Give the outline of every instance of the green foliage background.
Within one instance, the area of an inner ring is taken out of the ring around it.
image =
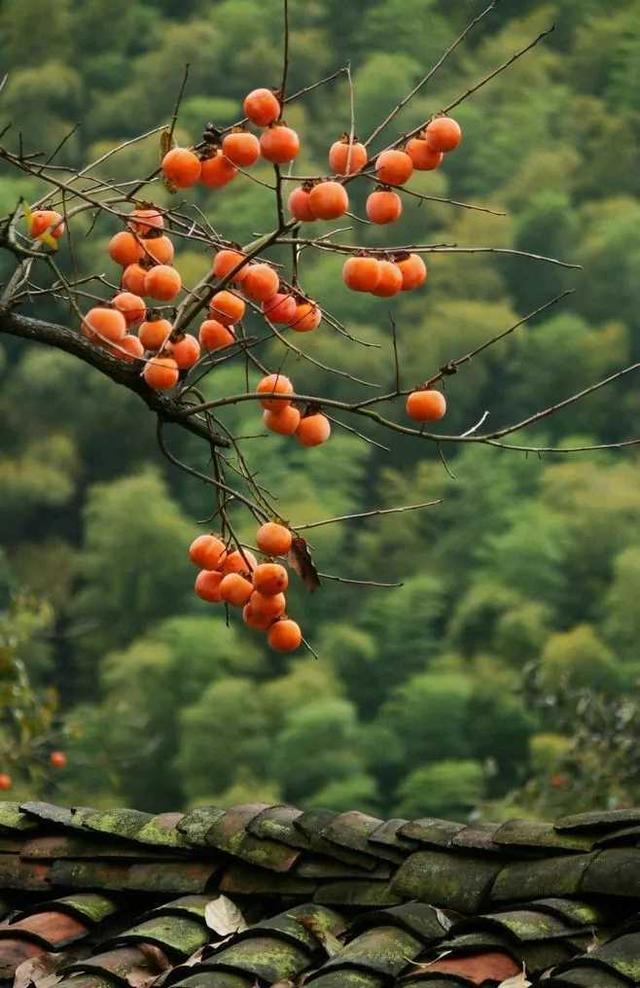
[[[262,480],[279,494],[282,516],[300,522],[376,506],[445,498],[438,509],[316,530],[312,546],[323,571],[354,578],[405,581],[401,591],[366,590],[329,583],[311,600],[294,591],[291,602],[321,658],[268,654],[260,638],[193,597],[185,548],[212,507],[208,492],[164,464],[154,443],[154,424],[138,400],[63,353],[4,339],[0,353],[1,607],[25,591],[46,602],[48,619],[28,622],[24,604],[13,617],[31,630],[18,645],[36,691],[55,684],[61,697],[56,740],[69,754],[69,767],[45,784],[48,797],[100,805],[117,800],[146,809],[267,799],[407,815],[553,811],[602,801],[616,806],[640,797],[638,772],[620,770],[620,748],[605,752],[611,772],[593,772],[595,743],[585,712],[595,700],[628,730],[640,666],[640,463],[634,450],[539,457],[482,448],[449,449],[450,476],[429,444],[397,442],[387,453],[338,430],[329,447],[303,452],[279,437],[245,443]],[[487,409],[493,425],[518,419],[639,358],[640,341],[640,1],[506,0],[398,120],[403,129],[415,125],[555,20],[553,38],[458,110],[466,141],[440,172],[415,177],[414,189],[509,209],[506,218],[409,201],[393,232],[357,228],[362,240],[500,245],[554,254],[583,263],[584,273],[486,255],[432,258],[427,288],[393,303],[403,363],[420,380],[567,286],[577,290],[568,302],[467,367],[448,383],[448,432],[468,428]],[[3,63],[10,74],[0,110],[31,147],[50,151],[77,120],[81,124],[57,160],[76,166],[169,117],[185,62],[192,68],[177,135],[196,142],[205,123],[235,120],[245,91],[280,80],[281,0],[1,0]],[[477,8],[466,0],[374,0],[366,4],[292,0],[292,88],[302,86],[352,60],[359,132],[364,136],[416,80]],[[302,261],[302,284],[380,350],[354,347],[325,327],[303,344],[314,358],[387,383],[392,373],[387,305],[342,289],[339,259],[308,251]],[[632,375],[527,434],[526,441],[541,445],[609,442],[638,434],[640,392]],[[286,115],[303,137],[302,173],[322,170],[328,144],[349,124],[347,88],[342,82],[315,92]],[[216,227],[240,241],[270,227],[274,205],[262,188],[241,178],[222,192],[189,192]],[[86,238],[86,219],[71,231],[78,265],[114,274],[104,252],[108,225]],[[344,380],[300,362],[288,367],[301,389],[341,397],[350,392]],[[109,163],[112,177],[141,176],[157,164],[156,137]],[[4,171],[0,185],[0,211],[39,194],[37,182]],[[208,257],[193,247],[179,250],[177,264],[188,283],[207,269]],[[209,396],[245,389],[241,366],[209,377]],[[226,418],[243,435],[255,431],[255,411],[246,404]],[[205,463],[196,443],[175,434],[171,443],[188,460]],[[31,795],[40,783],[15,767],[17,797]],[[51,303],[44,313],[65,322],[65,307]]]

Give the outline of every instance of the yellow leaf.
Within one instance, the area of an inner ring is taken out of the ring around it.
[[[57,251],[58,247],[58,242],[56,238],[51,234],[49,230],[46,230],[36,238],[41,242],[50,247],[52,250]]]

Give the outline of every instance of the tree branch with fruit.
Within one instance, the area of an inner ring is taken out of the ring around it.
[[[47,191],[33,204],[20,203],[0,224],[0,245],[14,260],[0,300],[0,332],[61,349],[138,395],[158,420],[159,447],[172,464],[213,489],[216,499],[215,532],[197,535],[188,552],[199,570],[194,591],[205,600],[239,607],[246,625],[266,632],[272,648],[289,652],[304,642],[301,629],[287,614],[288,562],[311,591],[321,584],[302,531],[319,525],[395,511],[419,510],[435,504],[401,505],[295,526],[279,516],[275,497],[258,483],[241,441],[218,416],[223,408],[248,401],[260,407],[265,440],[273,432],[309,448],[329,443],[334,424],[377,446],[379,433],[400,434],[442,448],[449,444],[477,443],[513,450],[556,452],[561,450],[503,441],[638,369],[637,363],[506,426],[485,428],[488,412],[458,435],[433,430],[447,412],[446,379],[571,294],[564,291],[463,355],[454,355],[438,368],[400,366],[395,321],[387,306],[401,293],[426,291],[428,257],[436,267],[440,254],[496,254],[536,264],[579,267],[563,259],[495,246],[432,243],[362,246],[353,232],[361,222],[372,228],[392,226],[406,209],[430,200],[458,209],[496,213],[486,206],[420,193],[408,186],[413,174],[446,168],[446,155],[461,152],[462,129],[450,113],[533,49],[550,33],[545,31],[429,117],[375,150],[381,136],[495,5],[495,1],[473,18],[436,63],[361,142],[355,133],[356,101],[349,65],[287,96],[289,53],[288,7],[285,1],[283,70],[279,89],[259,88],[244,97],[242,119],[227,129],[207,123],[201,140],[190,146],[174,146],[174,133],[187,72],[169,125],[117,145],[79,170],[55,163],[56,155],[0,146],[0,161],[42,183]],[[374,346],[358,337],[332,313],[329,300],[313,299],[305,289],[300,261],[307,251],[343,257],[342,280],[348,289],[380,298],[380,321],[390,326],[389,344],[394,356],[392,385],[366,381],[347,370],[321,362],[299,345],[305,334],[330,332],[345,346]],[[329,147],[327,174],[302,176],[294,171],[302,140],[283,115],[292,102],[343,77],[349,82],[350,128]],[[214,228],[187,192],[197,184],[221,196],[230,182],[255,181],[273,196],[273,226],[239,245]],[[104,247],[115,268],[107,274],[77,272],[73,250],[74,225],[88,222],[90,236],[102,220],[118,227]],[[101,176],[100,169],[136,143],[160,133],[161,163],[150,175],[122,180]],[[305,360],[354,385],[352,400],[299,392],[285,368],[286,359]],[[171,452],[164,430],[166,423],[196,435],[210,450],[210,471],[198,470]],[[246,391],[205,399],[198,385],[231,360],[246,368]],[[186,287],[174,261],[182,246],[208,253],[211,268],[198,283]],[[247,510],[257,523],[255,546],[242,543],[235,530],[235,508]],[[352,213],[349,191],[354,182],[368,187],[363,218]],[[67,309],[68,321],[57,324],[39,317],[40,306],[52,302]],[[154,194],[161,183],[174,195],[175,206],[158,206]],[[262,160],[273,166],[272,182],[258,177],[251,170]],[[314,236],[315,223],[344,223]],[[364,399],[355,387],[369,387],[377,393]],[[283,263],[272,256],[283,249],[291,260]],[[620,447],[640,442],[634,438],[607,446]]]

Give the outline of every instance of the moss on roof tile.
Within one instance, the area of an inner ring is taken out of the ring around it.
[[[330,958],[324,966],[325,970],[356,966],[363,970],[387,976],[396,976],[406,967],[407,963],[419,953],[423,946],[422,941],[399,927],[374,927],[347,943],[343,950]]]
[[[593,854],[576,855],[572,855],[553,857],[540,860],[520,861],[503,866],[496,878],[491,893],[491,900],[495,902],[512,901],[530,901],[547,896],[575,895],[580,889],[583,876],[594,858]]]
[[[128,929],[125,934],[118,937],[118,942],[126,943],[141,942],[152,943],[173,954],[179,959],[184,959],[201,947],[207,942],[209,933],[204,921],[184,914],[179,917],[172,913],[168,915],[160,911],[158,914]]]
[[[415,851],[400,867],[391,884],[391,890],[404,898],[415,898],[433,905],[450,908],[462,913],[477,913],[487,901],[490,888],[502,865],[493,859],[449,854],[443,851]]]
[[[307,968],[310,962],[310,956],[308,951],[274,936],[264,935],[242,940],[222,949],[207,961],[207,966],[236,970],[241,973],[247,973],[271,983],[286,979],[292,979]]]
[[[393,891],[387,881],[372,881],[356,879],[324,883],[320,885],[314,896],[314,901],[328,905],[367,907],[382,907],[398,905],[402,902],[402,898]]]

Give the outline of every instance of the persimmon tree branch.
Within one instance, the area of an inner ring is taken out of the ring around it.
[[[139,370],[116,359],[87,340],[76,331],[64,326],[21,314],[0,304],[0,333],[49,346],[70,354],[92,367],[117,384],[138,395],[151,411],[155,412],[163,421],[173,423],[201,438],[212,439],[219,446],[228,447],[232,444],[222,435],[212,435],[199,414],[194,418],[190,408],[169,397],[148,388],[141,378]]]

